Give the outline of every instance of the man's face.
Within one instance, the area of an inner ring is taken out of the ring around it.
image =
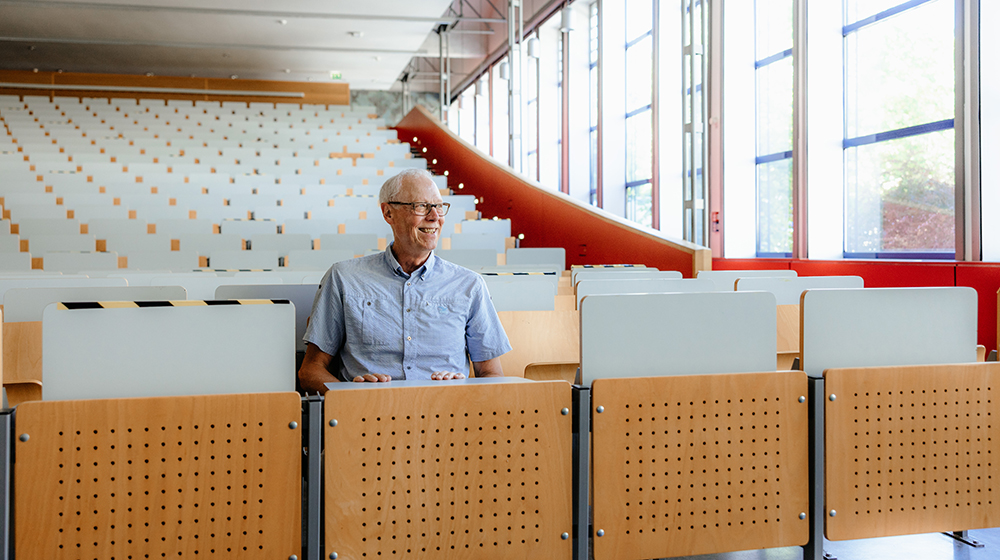
[[[393,205],[382,203],[382,211],[386,220],[392,227],[394,239],[394,246],[401,254],[410,255],[425,254],[435,249],[444,224],[444,217],[432,210],[425,216],[416,215],[411,207],[403,205]],[[433,182],[425,178],[404,180],[403,187],[393,200],[397,202],[415,202],[442,203],[442,198],[439,190]]]

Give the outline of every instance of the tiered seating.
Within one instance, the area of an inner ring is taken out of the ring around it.
[[[348,109],[339,107],[205,102],[188,102],[94,98],[5,97],[0,104],[0,122],[8,133],[0,147],[0,165],[6,180],[0,188],[0,203],[28,257],[5,259],[3,269],[26,270],[129,268],[163,268],[181,270],[212,266],[212,253],[221,250],[214,242],[170,244],[196,228],[205,233],[240,235],[245,245],[223,249],[238,252],[253,247],[254,238],[265,234],[282,235],[285,221],[331,220],[293,228],[318,240],[323,234],[374,233],[387,242],[392,236],[380,216],[376,196],[382,182],[400,169],[427,163],[411,159],[409,145],[398,141],[382,120],[370,117],[371,108]],[[274,259],[259,254],[224,257],[225,266],[274,268],[299,265],[284,260],[293,251],[313,250],[300,238],[292,242],[274,238],[257,244],[257,250],[278,252]],[[48,251],[116,252],[122,258],[90,263],[99,258],[55,255],[45,264]],[[37,229],[17,227],[30,220],[56,220],[70,223]],[[169,251],[196,251],[201,262],[167,256]],[[302,268],[326,268],[333,263],[302,258]],[[35,237],[56,234],[82,237],[45,240]],[[185,223],[203,219],[213,230]],[[88,232],[90,223],[104,224]],[[162,236],[146,239],[143,234]]]

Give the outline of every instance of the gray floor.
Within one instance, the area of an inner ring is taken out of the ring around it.
[[[824,551],[841,560],[1000,560],[1000,528],[989,529],[969,531],[969,536],[985,545],[983,548],[974,548],[941,534],[930,534],[849,541],[826,541]],[[802,560],[803,555],[801,547],[747,551],[731,553],[684,557],[688,560]]]

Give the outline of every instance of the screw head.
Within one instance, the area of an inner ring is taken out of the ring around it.
[[[568,540],[570,535],[566,532],[565,532],[561,534],[561,539],[564,540]]]
[[[597,531],[596,535],[599,537],[603,537],[605,533],[606,532],[602,529],[601,529]]]
[[[332,419],[328,422],[331,427],[335,427],[338,425],[338,421],[336,419]]]
[[[295,555],[290,555],[289,558],[289,560],[297,560],[297,556]]]
[[[799,519],[801,520],[805,520],[806,518],[806,513],[803,512],[799,514]]]
[[[338,558],[338,554],[335,552],[331,552],[329,556],[329,557],[331,560],[335,560]]]
[[[836,510],[830,510],[829,515],[831,517],[835,517],[837,514]]]
[[[561,414],[564,415],[564,416],[569,414],[570,412],[569,408],[564,408],[561,410]]]
[[[603,413],[605,409],[603,406],[598,406],[596,410],[598,414],[599,413]]]
[[[829,399],[831,402],[836,400],[836,398],[837,398],[835,394],[831,394],[829,397]]]
[[[289,428],[295,430],[293,429],[297,429],[298,425],[297,422],[293,421],[288,424],[288,426]]]
[[[22,442],[27,442],[30,438],[29,434],[25,433],[19,436],[19,440]]]
[[[804,403],[806,401],[806,397],[805,396],[801,396],[798,398],[798,402],[800,403]]]

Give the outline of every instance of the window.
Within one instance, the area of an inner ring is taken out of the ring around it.
[[[598,186],[598,159],[599,155],[598,144],[599,88],[599,25],[598,2],[594,1],[589,7],[589,70],[588,74],[590,99],[589,112],[590,188],[590,203],[595,206],[598,202],[597,192]]]
[[[539,181],[539,144],[538,140],[539,124],[539,91],[540,65],[537,57],[526,55],[524,59],[526,64],[525,97],[526,109],[525,115],[524,144],[526,151],[526,159],[524,171],[525,175],[535,181]],[[535,49],[539,49],[537,36],[530,39],[535,41]]]
[[[757,242],[756,253],[758,257],[790,257],[792,250],[792,109],[793,105],[792,28],[792,0],[755,0],[755,23],[756,133],[756,158]]]
[[[626,29],[625,66],[625,118],[626,162],[625,192],[626,196],[625,218],[652,228],[652,148],[653,126],[652,118],[653,42],[653,9],[652,0],[626,0],[625,25]]]
[[[954,26],[954,2],[939,0],[900,2],[847,0],[844,19],[845,87],[844,159],[845,179],[844,257],[893,257],[954,258],[955,245]]]

